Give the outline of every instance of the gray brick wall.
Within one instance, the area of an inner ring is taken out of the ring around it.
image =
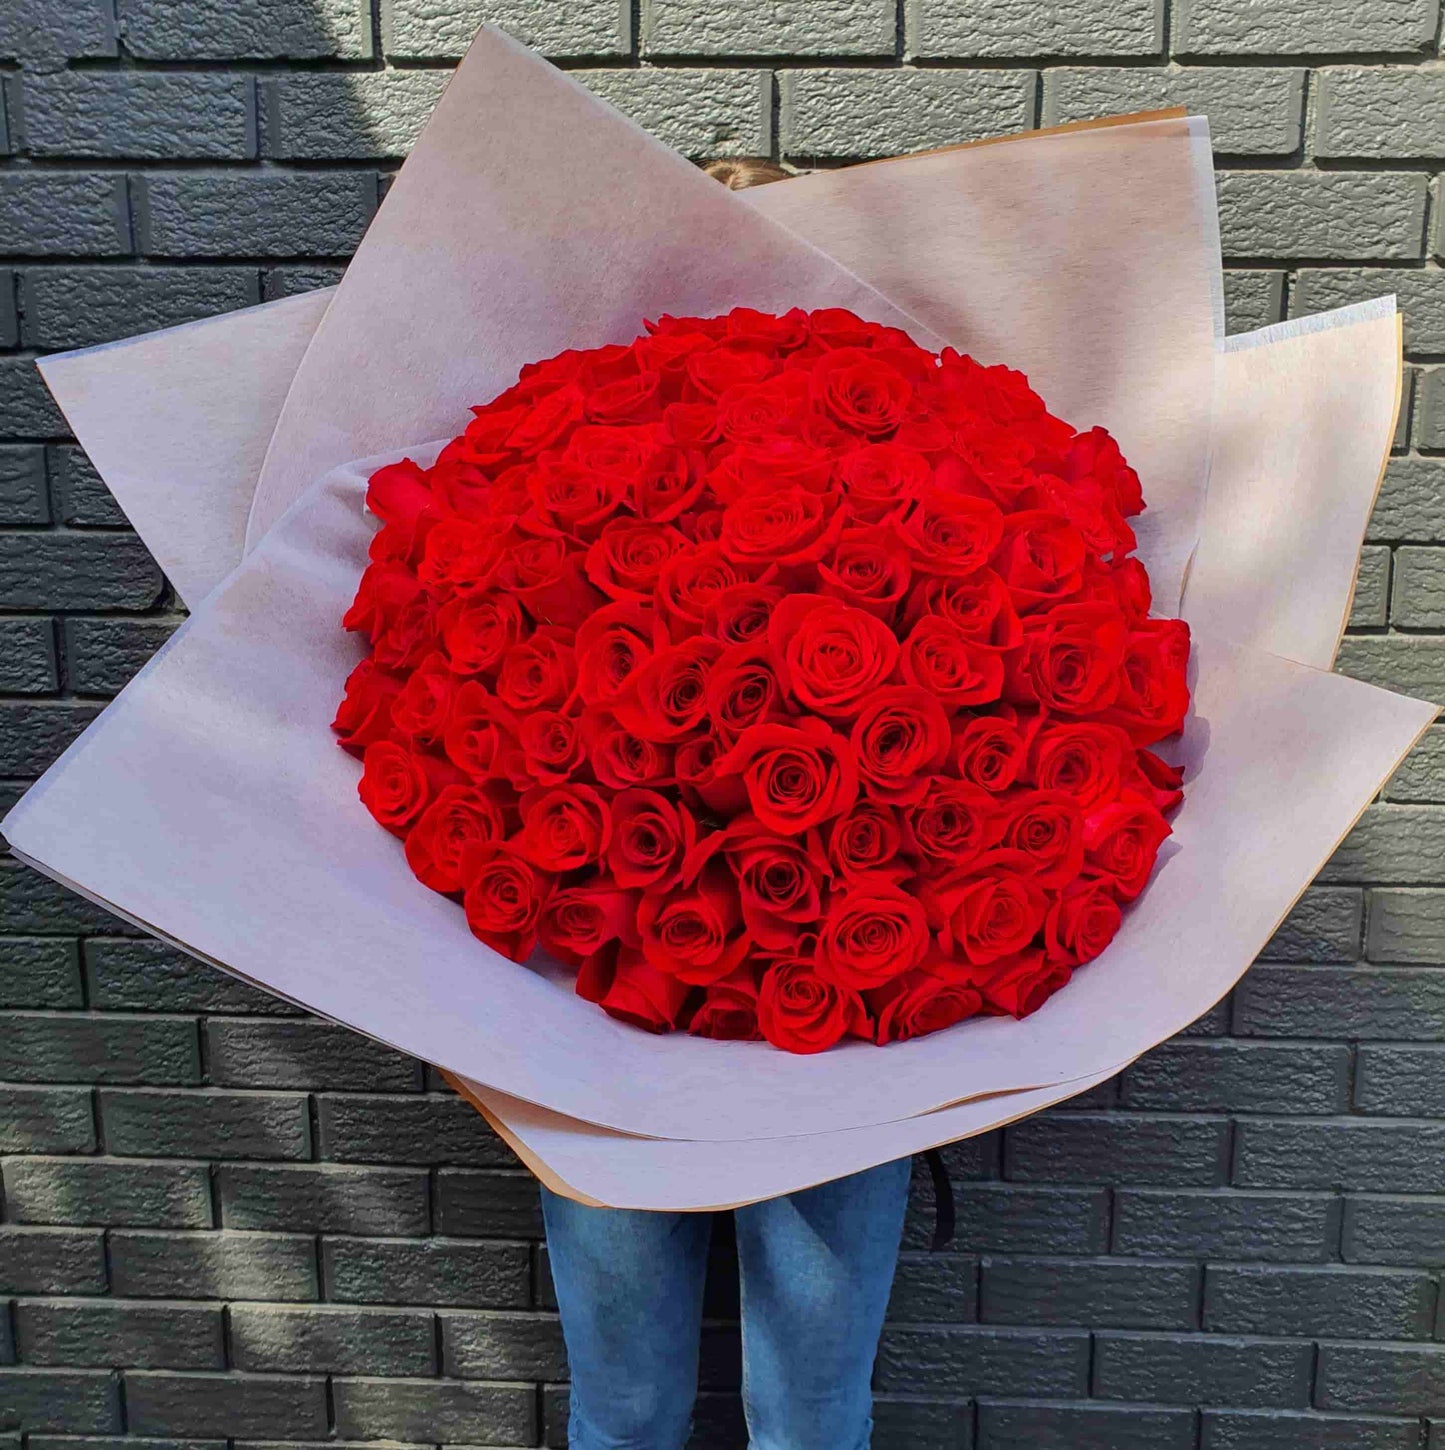
[[[761,153],[822,166],[1125,109],[1183,103],[1210,115],[1217,149],[1231,325],[1237,330],[1393,291],[1402,297],[1411,378],[1398,446],[1372,523],[1343,668],[1445,700],[1445,90],[1438,0],[374,0],[0,0],[0,803],[13,798],[95,715],[177,622],[177,603],[47,400],[31,359],[332,282],[476,25],[495,19],[690,156]],[[429,1070],[191,964],[8,860],[0,860],[0,1450],[269,1447],[365,1443],[558,1446],[565,1442],[565,1371],[531,1178]],[[947,1151],[961,1214],[955,1247],[928,1255],[929,1185],[919,1182],[879,1368],[878,1444],[903,1450],[1442,1450],[1445,1429],[1445,726],[1403,766],[1229,1002],[1083,1101]],[[738,1447],[736,1304],[724,1241],[710,1291],[696,1445]]]

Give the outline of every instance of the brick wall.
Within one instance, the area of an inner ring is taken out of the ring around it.
[[[176,622],[175,597],[66,433],[31,364],[34,355],[183,321],[333,280],[477,22],[490,17],[550,54],[689,155],[767,153],[823,165],[1105,112],[1180,102],[1209,113],[1217,141],[1231,321],[1236,329],[1396,290],[1406,310],[1408,405],[1367,549],[1343,669],[1440,700],[1445,693],[1445,216],[1436,169],[1445,163],[1439,0],[842,0],[66,0],[0,0],[0,792],[10,799],[95,715]],[[530,1180],[476,1118],[423,1068],[188,963],[10,861],[0,861],[0,1154],[0,1450],[106,1450],[119,1436],[156,1447],[374,1440],[479,1446],[564,1444],[565,1373]],[[1087,1100],[949,1150],[961,1220],[953,1252],[923,1253],[929,1204],[921,1183],[878,1370],[880,1446],[1188,1450],[1441,1450],[1445,1441],[1445,1319],[1437,1305],[1445,1235],[1445,733],[1435,733],[1403,768],[1229,1002]],[[709,1311],[699,1445],[737,1446],[737,1351],[725,1271]]]

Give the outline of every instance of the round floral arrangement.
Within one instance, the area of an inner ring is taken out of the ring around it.
[[[1181,777],[1147,747],[1180,730],[1188,705],[1188,626],[1149,615],[1151,589],[1127,519],[1144,508],[1139,480],[1103,428],[1080,432],[1050,414],[1019,372],[917,347],[905,334],[836,309],[771,315],[740,308],[721,318],[662,318],[633,343],[565,353],[530,366],[425,468],[403,461],[371,476],[367,503],[382,523],[345,626],[368,640],[333,726],[363,764],[359,795],[425,886],[457,899],[475,936],[518,963],[540,945],[576,970],[577,992],[639,1027],[818,1051],[850,1036],[885,1044],[941,1029],[979,1012],[1027,1015],[1107,945],[1150,875]]]

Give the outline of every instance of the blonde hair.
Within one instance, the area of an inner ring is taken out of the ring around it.
[[[706,174],[721,183],[729,189],[738,190],[789,178],[793,174],[782,166],[764,158],[719,158],[704,163],[702,167]]]

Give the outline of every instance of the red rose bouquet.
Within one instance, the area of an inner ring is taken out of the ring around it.
[[[405,461],[373,474],[367,500],[382,523],[345,625],[370,640],[334,723],[344,745],[365,759],[359,795],[425,885],[460,900],[475,936],[519,963],[539,944],[577,969],[576,990],[615,1016],[652,1030],[765,1040],[794,1052],[817,1052],[850,1035],[883,1044],[938,1030],[978,1012],[1028,1015],[1107,945],[1149,876],[1181,778],[1147,747],[1180,730],[1189,702],[1187,625],[1149,616],[1150,590],[1128,519],[1144,508],[1139,479],[1102,428],[1081,433],[1052,415],[1019,372],[917,347],[904,333],[835,308],[776,316],[740,308],[722,318],[663,318],[632,344],[565,353],[530,366],[424,469]]]

